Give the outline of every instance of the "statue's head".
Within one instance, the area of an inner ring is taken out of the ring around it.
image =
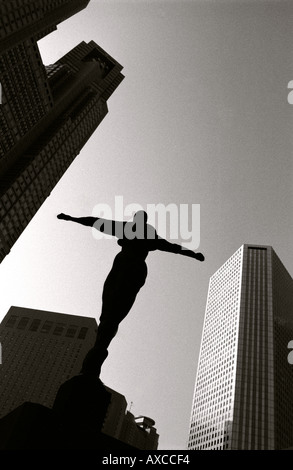
[[[133,219],[134,222],[140,224],[146,224],[148,219],[148,215],[146,211],[141,210],[139,211],[138,211],[134,214]]]

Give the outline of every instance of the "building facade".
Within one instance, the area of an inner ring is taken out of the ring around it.
[[[141,450],[156,450],[158,446],[159,436],[155,427],[155,421],[148,417],[144,416],[140,416],[136,417],[128,410],[124,419],[122,428],[121,433],[120,440],[127,443],[132,446]]]
[[[12,306],[0,324],[0,340],[2,348],[2,362],[0,366],[0,418],[25,402],[39,403],[50,408],[53,404],[60,385],[70,378],[80,373],[82,362],[86,354],[95,342],[97,325],[96,320],[92,318],[43,311]]]
[[[269,450],[286,449],[293,445],[293,369],[288,360],[288,344],[293,338],[293,281],[290,275],[272,248],[268,246],[242,245],[210,279],[202,337],[191,415],[188,445],[188,449],[203,450]]]
[[[97,326],[96,320],[92,318],[24,308],[20,307],[11,307],[0,325],[0,344],[1,348],[0,363],[0,419],[28,402],[52,408],[60,386],[69,379],[79,374],[85,355],[95,342]],[[159,437],[154,426],[155,422],[149,418],[142,417],[136,418],[127,410],[127,402],[124,396],[111,388],[105,387],[112,396],[102,428],[103,433],[135,448],[153,450],[157,448]]]
[[[0,116],[0,262],[6,256],[17,239],[108,112],[107,101],[124,78],[121,72],[122,66],[93,41],[80,43],[54,64],[45,66],[42,61],[37,41],[56,29],[56,25],[85,7],[89,1],[63,0],[56,1],[44,0],[33,1],[12,0],[0,3],[0,73],[1,93]]]
[[[90,0],[6,0],[1,2],[0,31],[0,50],[3,51],[10,49],[28,38],[34,38],[38,40],[56,29],[58,24],[85,8],[88,4]]]
[[[158,446],[159,436],[155,427],[155,422],[153,419],[143,416],[135,417],[127,408],[127,402],[124,396],[116,391],[106,386],[107,391],[111,393],[111,399],[105,419],[102,431],[105,434],[115,438],[137,449],[144,450],[156,450]]]

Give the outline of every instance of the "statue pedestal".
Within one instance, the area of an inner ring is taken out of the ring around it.
[[[25,402],[0,420],[0,450],[77,450],[111,451],[115,449],[124,450],[136,450],[132,446],[105,434],[101,431],[111,398],[111,394],[106,389],[101,381],[97,377],[86,375],[77,375],[66,382],[59,387],[52,410],[37,403]]]
[[[90,435],[101,432],[103,424],[111,398],[111,394],[106,389],[100,379],[94,376],[81,374],[70,379],[60,386],[55,399],[52,410],[52,418],[57,429],[59,429],[62,436],[67,435],[69,439],[74,441],[78,435],[79,443],[82,436],[87,439]]]

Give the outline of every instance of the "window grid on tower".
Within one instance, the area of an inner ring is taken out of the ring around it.
[[[86,353],[92,346],[95,339],[96,321],[92,319],[50,312],[40,312],[28,309],[12,307],[12,311],[7,314],[0,326],[0,341],[3,347],[3,359],[0,370],[0,416],[2,417],[16,407],[26,401],[31,401],[52,407],[59,386],[69,378],[80,372],[82,361]]]
[[[235,379],[235,368],[237,355],[239,312],[241,286],[243,246],[210,278],[207,304],[199,360],[192,410],[188,449],[207,450],[212,449],[217,450],[229,448],[231,437],[231,424],[233,420],[234,387]]]

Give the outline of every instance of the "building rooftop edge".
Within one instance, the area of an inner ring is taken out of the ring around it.
[[[75,318],[81,318],[90,321],[94,321],[97,325],[96,318],[94,317],[90,317],[81,315],[77,315],[66,313],[62,313],[54,311],[48,310],[38,309],[27,307],[18,306],[12,305],[7,312],[3,318],[3,320],[7,314],[12,310],[10,309],[18,309],[23,312],[24,310],[28,314],[38,313],[58,315]]]

